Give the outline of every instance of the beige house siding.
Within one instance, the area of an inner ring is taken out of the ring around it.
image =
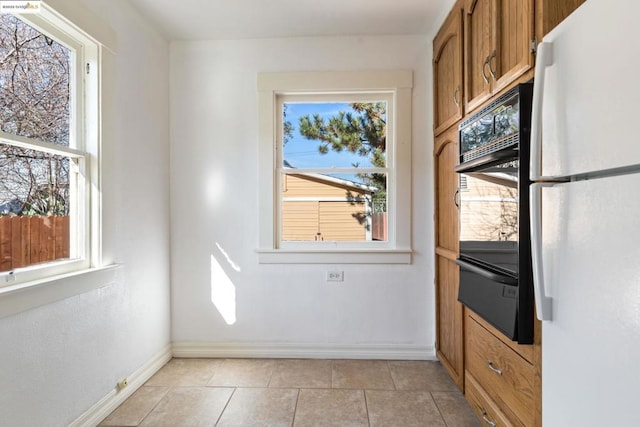
[[[283,197],[334,197],[345,198],[349,192],[354,196],[365,196],[365,190],[341,185],[316,178],[311,176],[301,175],[285,174],[283,178]]]
[[[349,202],[320,202],[319,216],[321,237],[325,240],[334,241],[359,241],[366,240],[366,222],[361,224],[354,215],[359,215],[364,218],[365,212],[365,203],[359,203],[353,204]]]
[[[313,241],[317,240],[334,241],[364,241],[370,239],[370,231],[366,227],[371,223],[367,219],[367,207],[364,199],[367,195],[366,190],[311,176],[288,174],[283,177],[281,214],[282,220],[282,230],[281,237],[283,241]]]
[[[315,240],[316,236],[319,231],[319,201],[284,201],[282,205],[282,222],[283,226],[282,233],[282,240],[287,241],[304,241]]]

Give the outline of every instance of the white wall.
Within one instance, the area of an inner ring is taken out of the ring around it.
[[[271,345],[314,346],[327,349],[355,346],[365,350],[374,345],[418,349],[422,357],[433,356],[434,335],[432,145],[431,38],[426,36],[387,36],[379,37],[301,38],[233,41],[175,42],[171,44],[171,195],[172,261],[172,340],[179,344],[194,343],[256,345],[266,348]],[[261,265],[257,263],[257,167],[258,161],[256,77],[258,72],[288,71],[354,70],[361,69],[414,69],[413,114],[413,263],[409,265]],[[215,298],[224,296],[219,289],[231,291],[230,310],[235,311],[236,323],[228,324],[212,302],[212,285]],[[327,283],[324,276],[329,269],[344,269],[344,283]]]
[[[117,52],[112,69],[115,79],[110,91],[113,102],[106,112],[114,119],[106,132],[108,136],[103,143],[103,167],[104,246],[105,258],[123,264],[118,271],[115,284],[45,306],[0,319],[0,424],[10,426],[63,426],[71,422],[113,389],[118,379],[132,373],[170,343],[169,230],[169,167],[168,46],[126,2],[103,0],[85,0],[85,4],[117,32]],[[72,9],[70,0],[48,1]]]

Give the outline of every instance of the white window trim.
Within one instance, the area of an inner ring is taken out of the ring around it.
[[[259,181],[258,185],[259,201],[259,232],[257,254],[260,263],[361,264],[373,263],[406,264],[411,263],[411,144],[412,70],[389,71],[369,71],[258,73],[259,143]],[[394,155],[388,168],[395,174],[393,181],[395,186],[388,201],[390,208],[395,214],[395,219],[388,222],[390,240],[386,242],[352,242],[348,244],[332,242],[313,242],[313,246],[279,248],[278,236],[277,205],[279,198],[277,187],[278,175],[276,145],[278,131],[277,120],[277,98],[282,95],[297,94],[342,94],[356,92],[389,92],[393,94],[394,112]]]
[[[73,20],[68,19],[46,3],[41,1],[41,13],[20,15],[28,24],[76,49],[76,54],[81,56],[74,71],[77,76],[84,76],[83,88],[77,88],[91,97],[77,96],[71,111],[72,115],[82,112],[83,117],[76,117],[77,125],[70,130],[81,134],[85,145],[79,150],[60,146],[60,154],[78,157],[87,177],[84,200],[86,204],[86,218],[82,219],[85,228],[84,251],[85,257],[81,260],[66,260],[18,269],[14,277],[7,273],[0,274],[0,318],[108,285],[114,281],[117,265],[105,266],[102,262],[102,249],[101,180],[100,157],[103,130],[106,126],[101,113],[104,100],[102,90],[104,83],[102,56],[106,50],[113,52],[116,38],[112,30],[81,5],[77,5],[64,14]],[[20,137],[10,136],[10,141],[19,142]],[[90,74],[86,74],[86,63],[90,68]]]

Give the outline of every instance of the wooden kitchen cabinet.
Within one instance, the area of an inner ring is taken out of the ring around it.
[[[444,134],[436,138],[434,151],[435,183],[437,189],[436,200],[436,247],[453,253],[457,255],[459,241],[458,234],[458,211],[457,202],[459,183],[459,178],[454,169],[458,162],[459,153],[458,142],[458,128],[452,128]]]
[[[534,58],[532,49],[534,41],[534,0],[466,0],[464,10],[464,48],[465,112],[468,113],[482,104],[499,91],[508,86],[525,73],[533,68]]]
[[[538,385],[536,381],[534,365],[504,341],[504,336],[499,333],[495,334],[491,332],[472,315],[466,315],[465,320],[466,339],[465,346],[465,368],[466,382],[469,383],[472,377],[476,390],[476,394],[484,395],[484,400],[488,407],[494,408],[494,412],[501,414],[513,425],[533,426],[536,418],[536,397],[538,393]],[[531,350],[531,345],[525,347]]]
[[[556,0],[535,0],[535,32],[538,41],[541,41],[544,35],[550,31],[570,14],[578,7],[586,1],[584,0],[564,0],[560,1]]]
[[[513,425],[472,376],[467,376],[465,383],[465,395],[472,409],[478,418],[483,421],[483,426],[502,427],[511,427]]]
[[[459,269],[455,261],[458,255],[459,213],[457,209],[459,178],[454,169],[458,162],[458,126],[465,116],[491,101],[514,85],[532,78],[535,56],[532,50],[541,38],[586,0],[458,0],[433,41],[434,103],[434,137],[435,235],[436,348],[438,359],[461,390],[480,420],[487,426],[541,426],[542,403],[541,388],[541,350],[542,342],[540,321],[535,322],[533,345],[521,345],[509,340],[491,325],[458,302]],[[496,368],[502,375],[489,368]]]
[[[465,111],[470,111],[491,96],[491,88],[487,66],[488,60],[493,50],[493,30],[494,24],[491,12],[491,5],[494,0],[465,0],[464,15],[464,55],[465,61],[464,70],[465,88],[464,92],[465,106]]]
[[[436,195],[436,279],[436,346],[438,358],[460,389],[463,390],[464,377],[463,332],[463,305],[457,301],[459,277],[459,269],[455,261],[458,254],[458,210],[457,206],[458,186],[458,175],[453,171],[458,162],[458,129],[454,127],[436,139],[434,156]]]
[[[438,135],[462,118],[463,112],[463,90],[462,83],[463,61],[462,13],[461,2],[457,2],[440,30],[433,41],[434,106],[434,134]]]

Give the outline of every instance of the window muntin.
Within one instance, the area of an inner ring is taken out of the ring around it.
[[[0,286],[7,286],[89,267],[93,263],[89,252],[92,230],[89,211],[94,205],[89,198],[92,179],[88,172],[89,157],[87,141],[91,140],[92,152],[96,151],[97,142],[95,133],[89,133],[88,116],[85,112],[86,96],[96,101],[95,84],[85,85],[85,63],[97,61],[97,46],[82,34],[49,13],[25,16],[1,15],[0,54],[8,60],[0,66],[0,203],[0,276],[4,276]],[[57,21],[54,25],[49,17]]]

